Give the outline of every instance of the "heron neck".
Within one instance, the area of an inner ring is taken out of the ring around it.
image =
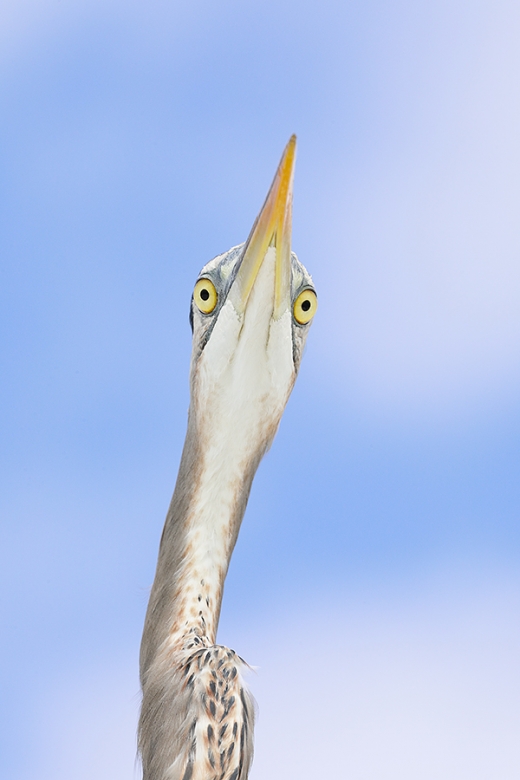
[[[178,573],[179,598],[176,607],[176,631],[183,635],[191,631],[202,637],[206,637],[210,644],[215,642],[222,599],[224,582],[244,512],[254,472],[250,474],[240,457],[234,457],[234,453],[219,441],[206,446],[195,471],[197,475],[184,527],[183,559],[180,563]]]
[[[150,651],[153,656],[164,641],[170,647],[187,647],[194,635],[207,644],[215,644],[222,599],[224,582],[249,494],[252,481],[263,452],[245,458],[244,453],[221,438],[216,436],[212,441],[202,441],[191,415],[177,480],[162,536],[157,569],[146,618],[142,649],[144,665]]]

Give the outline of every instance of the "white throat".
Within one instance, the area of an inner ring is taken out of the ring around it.
[[[275,266],[275,249],[269,248],[250,295],[245,314],[240,317],[229,300],[223,306],[208,342],[192,369],[192,396],[190,416],[195,427],[201,455],[200,469],[187,520],[185,552],[180,580],[183,604],[176,625],[175,636],[197,625],[214,643],[223,585],[242,515],[252,479],[261,458],[273,439],[295,379],[293,359],[291,312],[286,311],[279,320],[273,319],[273,297]]]

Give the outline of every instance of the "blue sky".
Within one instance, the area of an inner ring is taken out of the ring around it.
[[[330,776],[361,778],[517,778],[520,770],[518,696],[520,515],[520,219],[520,10],[511,2],[299,2],[145,3],[5,0],[0,11],[0,141],[1,555],[2,615],[1,774],[14,780],[134,777],[138,647],[161,531],[181,452],[188,403],[189,299],[197,272],[210,258],[246,238],[290,133],[298,133],[293,245],[317,285],[320,303],[300,375],[275,443],[259,470],[226,586],[220,637],[260,670],[250,680],[261,709],[253,779]],[[312,691],[303,699],[301,680],[316,677]]]

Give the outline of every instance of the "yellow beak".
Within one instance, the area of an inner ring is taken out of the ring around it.
[[[269,247],[274,246],[276,251],[275,282],[273,315],[274,319],[279,319],[290,306],[291,266],[292,203],[294,168],[296,152],[296,136],[292,135],[287,145],[264,204],[254,224],[245,246],[239,269],[229,294],[235,308],[240,314],[245,311],[248,299],[258,273]]]

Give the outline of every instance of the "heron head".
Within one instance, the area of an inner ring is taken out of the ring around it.
[[[293,135],[286,147],[265,202],[246,242],[215,258],[202,269],[194,289],[190,315],[193,331],[193,345],[191,369],[191,395],[192,409],[199,420],[214,426],[223,418],[239,438],[265,442],[266,447],[274,435],[296,378],[309,328],[317,307],[317,299],[311,277],[291,249],[292,195],[296,140]]]

